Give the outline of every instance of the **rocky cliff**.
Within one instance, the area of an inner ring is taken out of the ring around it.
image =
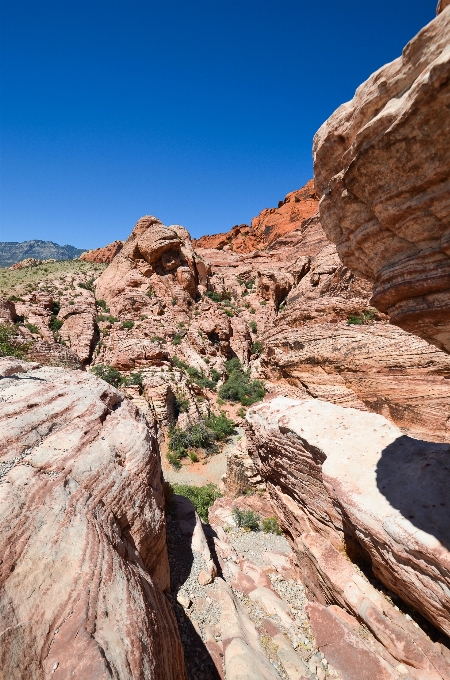
[[[86,251],[80,255],[80,259],[84,261],[99,263],[110,263],[113,259],[120,251],[124,245],[124,241],[117,240],[104,247]]]
[[[228,232],[211,236],[204,236],[194,242],[194,246],[199,248],[230,249],[236,252],[247,253],[256,250],[263,250],[282,236],[296,229],[306,220],[314,215],[318,207],[318,200],[315,192],[314,183],[311,179],[305,186],[286,195],[285,199],[280,201],[277,208],[266,208],[252,220],[251,225],[237,225]]]
[[[416,334],[446,351],[450,351],[450,259],[450,205],[450,120],[448,114],[450,103],[450,9],[440,2],[438,16],[415,36],[404,49],[401,57],[381,68],[358,88],[353,99],[339,108],[323,125],[316,134],[313,147],[316,190],[320,197],[321,223],[329,238],[336,244],[340,259],[355,273],[373,282],[372,304],[390,316],[391,323]]]

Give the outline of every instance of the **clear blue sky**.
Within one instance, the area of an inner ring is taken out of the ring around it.
[[[36,238],[93,249],[119,238],[125,239],[141,214],[154,214],[167,224],[180,223],[195,236],[228,230],[233,224],[247,222],[264,207],[273,206],[289,192],[300,187],[312,176],[311,144],[314,133],[335,109],[353,96],[355,88],[376,69],[400,55],[403,46],[435,15],[436,0],[158,0],[12,0],[1,0],[1,186],[0,241],[22,241]]]

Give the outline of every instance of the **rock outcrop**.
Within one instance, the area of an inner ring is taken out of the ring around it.
[[[352,648],[356,659],[359,653],[377,655],[379,671],[366,677],[394,677],[395,668],[414,679],[450,678],[448,651],[444,646],[432,643],[426,635],[386,599],[382,590],[371,584],[354,562],[368,565],[381,583],[411,605],[445,633],[450,633],[448,601],[450,553],[450,520],[447,491],[449,480],[449,445],[409,438],[381,416],[310,399],[298,401],[284,398],[276,398],[249,410],[247,417],[250,454],[268,489],[280,523],[292,543],[309,598],[316,603],[310,606],[309,615],[319,647],[336,647],[327,651],[327,657],[338,670],[342,664],[342,639]],[[363,622],[372,635],[363,641],[355,633],[359,626],[357,619]],[[343,677],[356,678],[360,676],[350,674]]]
[[[180,680],[185,677],[183,655],[174,616],[164,593],[170,587],[165,537],[164,499],[159,455],[153,430],[139,411],[115,389],[88,373],[49,368],[5,358],[1,362],[1,403],[0,420],[2,447],[0,466],[1,561],[0,570],[1,633],[0,656],[1,677],[38,679],[60,677]]]
[[[175,305],[179,303],[190,306],[196,296],[197,284],[197,275],[194,256],[188,232],[181,226],[166,227],[155,217],[147,216],[140,219],[121,250],[97,282],[97,297],[105,300],[115,316],[120,315],[131,320],[140,318],[142,314],[160,314],[163,309],[160,303]]]
[[[81,254],[79,260],[86,261],[97,263],[110,263],[121,250],[123,248],[124,242],[120,240],[117,240],[104,247],[86,251]]]
[[[295,230],[306,220],[311,217],[317,212],[318,204],[318,199],[315,193],[314,183],[311,179],[305,186],[298,190],[288,193],[284,200],[279,202],[278,207],[265,209],[257,216],[253,218],[250,226],[245,224],[233,227],[229,232],[210,236],[204,236],[193,242],[196,248],[208,248],[232,250],[241,253],[248,253],[255,250],[263,250],[281,237]]]
[[[316,134],[313,147],[316,190],[320,197],[320,219],[326,234],[336,245],[340,258],[353,272],[373,282],[372,304],[390,316],[391,323],[416,334],[440,348],[450,351],[450,173],[450,119],[448,113],[450,105],[450,8],[440,2],[440,14],[410,41],[399,58],[378,70],[358,88],[353,99],[337,109]]]

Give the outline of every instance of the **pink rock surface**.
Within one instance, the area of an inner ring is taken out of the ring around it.
[[[0,361],[8,377],[3,378],[0,429],[2,441],[0,495],[2,559],[0,570],[1,665],[3,678],[50,678],[55,668],[59,677],[177,679],[184,677],[184,660],[175,620],[164,592],[170,586],[165,539],[164,503],[159,455],[152,429],[136,408],[111,386],[89,374],[52,368],[41,368],[25,363],[11,376],[11,362]]]
[[[417,334],[442,349],[450,351],[450,284],[450,212],[448,203],[450,167],[450,125],[447,111],[450,100],[449,73],[450,10],[445,1],[438,7],[439,15],[419,32],[405,47],[400,57],[379,69],[357,89],[354,98],[337,109],[315,135],[313,149],[316,189],[320,197],[320,218],[327,236],[335,243],[342,262],[354,272],[374,282],[372,302],[378,309],[389,314],[392,323]]]
[[[370,559],[375,576],[444,632],[449,633],[448,600],[444,594],[449,586],[449,509],[446,497],[449,446],[410,438],[381,416],[316,400],[295,400],[278,397],[250,409],[247,415],[250,453],[266,484],[281,525],[291,539],[308,597],[324,605],[337,605],[352,616],[355,624],[362,620],[371,634],[365,641],[372,653],[387,662],[392,669],[402,662],[411,677],[424,680],[450,677],[450,665],[441,650],[390,603],[355,567],[345,553],[353,559]]]

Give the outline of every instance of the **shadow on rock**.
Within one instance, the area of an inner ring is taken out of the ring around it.
[[[184,652],[188,680],[220,680],[220,677],[212,660],[207,647],[183,608],[177,601],[178,593],[190,576],[194,563],[194,557],[191,545],[191,536],[181,532],[174,505],[167,514],[167,539],[171,578],[171,593],[169,597],[175,613]]]
[[[445,548],[450,549],[450,501],[448,491],[450,484],[450,445],[417,440],[407,436],[401,436],[384,449],[376,469],[377,486],[380,492],[401,515],[417,528],[435,537]]]

